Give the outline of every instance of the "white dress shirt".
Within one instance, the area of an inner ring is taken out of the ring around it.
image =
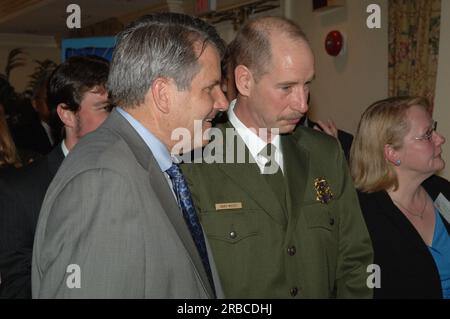
[[[260,169],[261,173],[263,172],[268,159],[259,153],[263,150],[267,143],[258,136],[253,129],[246,127],[236,115],[234,112],[234,108],[236,103],[236,99],[230,103],[228,113],[228,117],[230,122],[244,142],[250,153]],[[281,169],[284,174],[283,156],[281,144],[279,135],[275,135],[272,139],[271,143],[276,147],[275,160]]]
[[[67,158],[67,156],[69,152],[69,151],[65,144],[64,139],[61,143],[61,148],[65,158],[66,156]]]

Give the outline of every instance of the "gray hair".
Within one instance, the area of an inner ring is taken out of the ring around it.
[[[144,102],[145,96],[155,79],[162,77],[173,79],[179,90],[188,90],[193,79],[200,69],[198,60],[208,44],[216,48],[222,59],[225,46],[223,41],[217,33],[215,28],[198,18],[182,14],[172,13],[158,13],[144,16],[134,22],[118,35],[118,39],[111,63],[110,72],[107,85],[110,95],[113,104],[125,107],[134,107]],[[196,49],[198,43],[203,44],[199,53]]]

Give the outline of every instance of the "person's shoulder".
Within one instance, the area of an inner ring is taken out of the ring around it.
[[[22,190],[31,185],[36,184],[45,176],[47,164],[47,160],[46,155],[29,164],[23,167],[18,168],[5,172],[0,178],[13,189],[18,189]]]
[[[127,176],[136,172],[137,160],[130,144],[120,133],[109,127],[101,126],[95,131],[88,134],[81,139],[70,152],[62,164],[55,178],[60,179],[69,180],[88,171],[92,172],[96,171],[100,173],[104,173],[110,171],[122,176]]]
[[[375,217],[379,215],[378,213],[372,214],[381,210],[385,210],[388,206],[389,198],[388,194],[384,191],[370,192],[363,192],[357,189],[357,194],[361,209],[366,218],[369,216]]]
[[[341,142],[348,142],[351,146],[352,140],[353,142],[354,137],[351,133],[338,129],[338,138]]]
[[[383,198],[383,192],[364,192],[360,190],[357,189],[357,194],[360,201],[365,202],[369,202],[369,203],[378,201],[381,198]]]
[[[333,137],[323,132],[307,127],[302,126],[298,126],[295,130],[292,135],[301,145],[309,149],[317,149],[317,145],[323,145],[323,147],[330,147],[334,148],[338,146],[337,140]]]
[[[440,176],[436,175],[433,175],[424,181],[422,185],[423,185],[426,190],[430,193],[434,200],[438,195],[440,194],[438,193],[443,193],[446,197],[450,199],[450,182],[446,179]]]
[[[339,143],[335,138],[324,133],[307,127],[300,126],[290,135],[287,137],[293,139],[295,144],[305,153],[307,153],[311,161],[320,165],[325,162],[329,164],[330,160],[337,161],[336,163],[340,162],[339,159],[340,157],[344,158]]]
[[[379,210],[380,210],[379,206],[383,201],[383,196],[382,192],[372,192],[370,193],[366,192],[362,192],[357,189],[357,195],[362,214],[365,220],[369,227],[369,230],[371,230],[371,226],[373,222],[378,220],[380,216]]]

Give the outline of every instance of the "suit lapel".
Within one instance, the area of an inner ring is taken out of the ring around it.
[[[422,250],[422,254],[429,255],[427,246],[426,245],[417,231],[414,227],[398,208],[394,204],[386,192],[380,192],[382,197],[378,202],[380,206],[380,213],[385,214],[387,217],[398,230],[399,236],[405,240],[403,241],[412,247],[412,251]]]
[[[52,151],[48,154],[47,158],[47,162],[49,175],[50,182],[52,180],[64,159],[65,158],[61,148],[61,144],[57,144]]]
[[[293,135],[284,135],[281,140],[284,160],[284,174],[287,186],[286,190],[288,211],[291,225],[296,225],[295,221],[298,217],[298,212],[300,211],[301,203],[303,202],[306,186],[309,179],[309,153],[297,143],[297,138]]]
[[[115,131],[121,136],[131,149],[140,165],[147,169],[149,173],[150,184],[153,190],[160,202],[160,204],[174,228],[176,233],[187,250],[195,269],[196,269],[207,292],[212,299],[214,295],[199,254],[188,228],[185,222],[181,211],[177,204],[169,185],[156,160],[146,144],[129,123],[126,119],[121,116],[115,109],[108,118],[108,122],[104,125]]]
[[[156,161],[152,156],[148,169],[152,187],[169,219],[188,252],[191,257],[191,259],[201,278],[204,286],[211,298],[214,296],[213,292],[199,254],[183,216],[182,212],[176,203],[174,196],[169,186],[165,177],[161,171]]]

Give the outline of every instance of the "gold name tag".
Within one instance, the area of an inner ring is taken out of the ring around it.
[[[239,209],[243,208],[242,207],[242,203],[240,202],[236,202],[234,203],[221,203],[215,204],[215,207],[217,211],[220,210]]]

